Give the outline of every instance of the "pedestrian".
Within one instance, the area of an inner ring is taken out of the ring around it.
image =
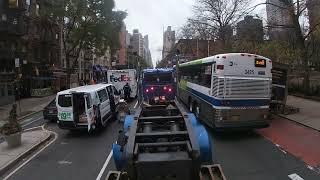
[[[128,83],[125,83],[127,84],[123,87],[124,95],[125,100],[127,100],[128,101],[130,97],[131,89]]]

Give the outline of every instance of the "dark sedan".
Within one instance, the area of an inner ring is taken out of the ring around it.
[[[46,119],[55,122],[53,121],[57,121],[58,117],[57,119],[57,110],[56,103],[55,99],[53,100],[44,108],[43,113],[44,119]]]

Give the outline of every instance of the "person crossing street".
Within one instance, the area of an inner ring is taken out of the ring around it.
[[[130,98],[130,94],[132,90],[131,89],[129,85],[129,83],[125,83],[127,84],[123,87],[124,94],[124,98],[127,102]]]

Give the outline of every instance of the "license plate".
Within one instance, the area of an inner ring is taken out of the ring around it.
[[[158,101],[159,99],[159,97],[155,97],[155,101]]]
[[[240,116],[232,116],[231,119],[233,121],[239,121],[240,120]]]

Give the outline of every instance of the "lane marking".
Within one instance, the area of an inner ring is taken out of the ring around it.
[[[298,174],[295,173],[293,174],[288,175],[289,178],[293,180],[305,180],[303,178],[298,175]]]
[[[138,104],[138,99],[137,102],[136,102],[134,107],[135,109]]]
[[[70,161],[58,161],[58,164],[63,165],[71,165],[73,163]]]
[[[22,126],[22,128],[27,126],[33,123],[42,119],[42,117],[40,117],[32,121],[22,125],[21,128]]]
[[[104,164],[97,177],[96,180],[100,180],[106,168],[109,163],[109,160],[110,162],[112,155],[113,157],[113,153],[112,148]]]
[[[58,137],[58,134],[52,131],[46,130],[47,131],[51,133],[55,134],[55,136],[53,140],[52,141],[42,148],[32,156],[19,166],[15,169],[2,180],[7,180],[14,174],[24,166],[32,160],[39,154],[54,142],[55,142]],[[44,128],[42,129],[45,130],[44,127],[44,125],[40,127]]]

